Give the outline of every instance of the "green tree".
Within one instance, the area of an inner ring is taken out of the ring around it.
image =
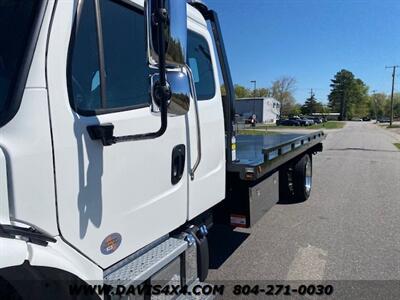
[[[370,99],[368,95],[368,88],[365,84],[361,79],[355,79],[354,83],[353,83],[349,99],[350,102],[349,107],[349,117],[363,117],[369,115]]]
[[[352,72],[343,69],[337,73],[331,81],[331,92],[328,97],[329,102],[329,106],[332,110],[340,113],[340,119],[343,120],[349,119],[355,116],[362,116],[368,114],[369,106],[368,88],[361,79],[355,78]]]
[[[238,84],[234,84],[235,94],[238,99],[239,98],[254,97],[254,90],[251,90],[242,86]],[[271,97],[271,90],[268,88],[260,88],[255,90],[255,96],[258,97]],[[220,85],[221,95],[226,96],[226,89],[224,84]]]
[[[400,93],[395,93],[394,96],[394,117],[396,118],[400,117]]]
[[[321,108],[320,112],[323,116],[327,116],[331,111],[330,107],[327,105],[322,105]]]
[[[314,94],[310,94],[312,95],[308,98],[306,100],[304,104],[301,108],[301,113],[306,115],[310,115],[317,112],[322,112],[322,104],[319,102],[317,100]]]
[[[302,112],[301,110],[302,106],[300,104],[296,103],[295,104],[291,106],[287,113],[287,116],[297,116],[301,114]]]
[[[258,88],[260,89],[256,89],[256,96],[259,97],[271,97],[271,92],[269,88]]]
[[[331,86],[331,92],[328,97],[329,102],[329,106],[332,110],[340,112],[340,119],[346,119],[347,115],[346,98],[351,85],[354,80],[354,75],[350,72],[346,70],[342,70],[337,73],[331,81],[330,88]]]
[[[253,96],[253,92],[249,90],[251,89],[245,88],[245,87],[238,84],[235,84],[234,87],[236,98],[242,98],[251,97]]]
[[[375,93],[370,97],[371,99],[371,106],[373,106],[373,108],[374,116],[378,118],[380,117],[387,116],[389,105],[389,100],[386,94],[382,93]]]

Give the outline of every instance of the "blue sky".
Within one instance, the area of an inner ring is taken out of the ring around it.
[[[234,83],[238,83],[247,87],[252,88],[251,80],[257,80],[257,87],[269,86],[274,79],[286,75],[295,77],[297,81],[295,96],[296,100],[301,103],[308,97],[312,87],[318,99],[326,103],[329,92],[329,84],[335,73],[343,68],[351,71],[373,90],[389,93],[391,86],[391,70],[385,70],[385,65],[400,64],[400,0],[254,0],[205,0],[209,7],[218,12]],[[400,92],[400,77],[396,77],[398,84],[396,90]]]

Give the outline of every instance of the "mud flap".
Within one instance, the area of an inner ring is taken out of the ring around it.
[[[207,277],[208,273],[209,265],[209,252],[208,241],[206,236],[208,232],[207,227],[203,225],[199,227],[193,225],[185,231],[190,234],[194,237],[197,249],[197,270],[199,281],[204,282]]]

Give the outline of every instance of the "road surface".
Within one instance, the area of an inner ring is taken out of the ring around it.
[[[362,122],[348,122],[343,129],[330,132],[324,144],[324,152],[314,157],[313,191],[309,200],[303,203],[288,205],[276,205],[252,229],[238,229],[231,231],[223,227],[216,227],[210,238],[212,252],[209,280],[373,280],[400,279],[400,152],[393,145],[397,137],[374,124]]]

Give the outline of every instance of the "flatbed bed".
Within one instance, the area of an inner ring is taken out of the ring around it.
[[[236,135],[236,154],[237,160],[233,162],[228,168],[228,172],[239,173],[241,180],[253,181],[257,180],[276,169],[300,154],[314,148],[316,152],[322,150],[322,141],[326,136],[322,130],[310,133],[283,133],[268,135]]]

